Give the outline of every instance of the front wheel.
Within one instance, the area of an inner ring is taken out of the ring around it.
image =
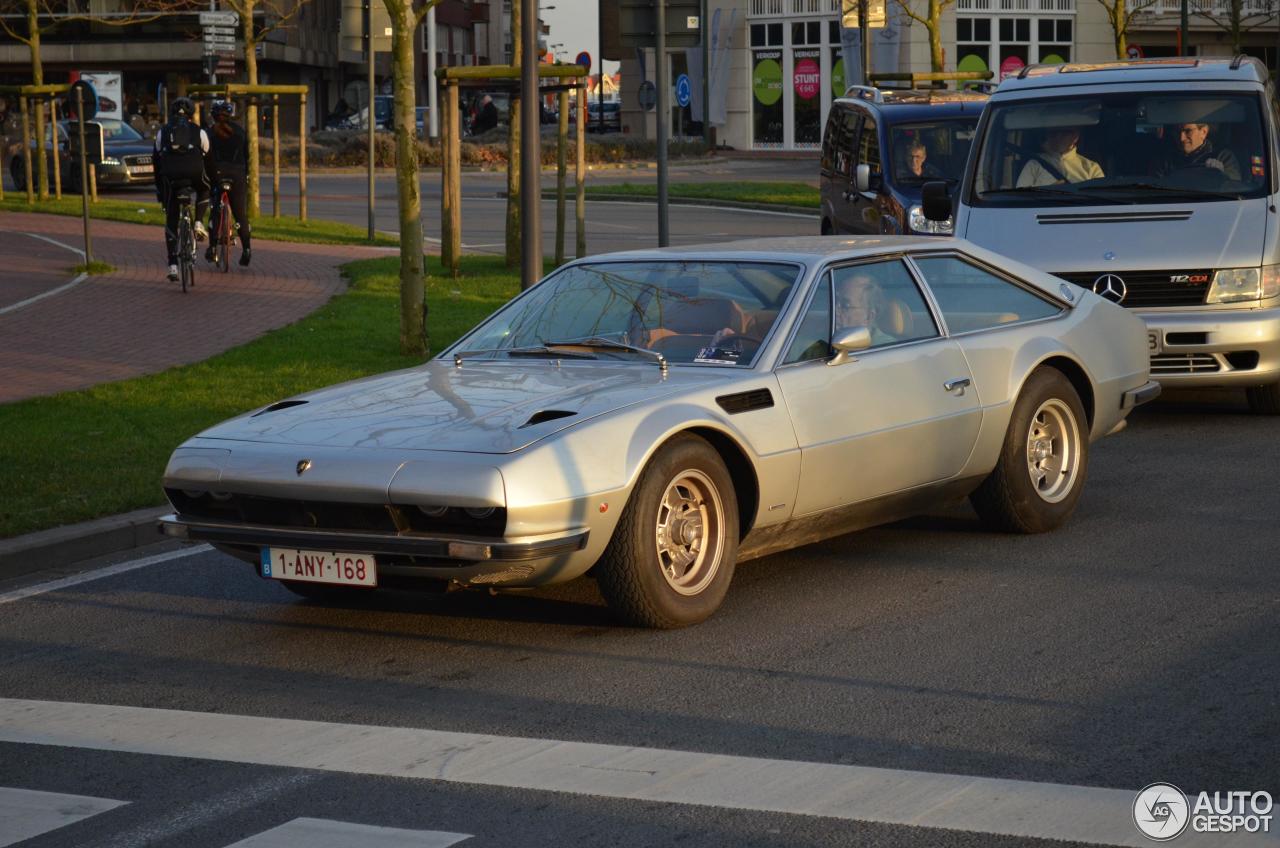
[[[995,530],[1025,534],[1046,532],[1060,526],[1072,513],[1083,489],[1088,465],[1088,424],[1079,395],[1065,375],[1053,368],[1041,368],[1028,378],[1017,400],[996,467],[969,499],[985,524]]]
[[[601,593],[619,618],[632,625],[667,629],[690,625],[708,618],[722,603],[734,571],[738,539],[738,509],[731,477],[721,457],[706,441],[690,434],[674,437],[658,451],[642,473],[596,570]]]
[[[1247,388],[1247,397],[1251,410],[1256,413],[1268,415],[1280,415],[1280,382],[1267,385]]]

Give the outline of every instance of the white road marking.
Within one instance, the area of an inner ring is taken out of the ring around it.
[[[380,827],[312,818],[297,818],[280,826],[235,843],[227,848],[296,848],[301,845],[310,848],[350,848],[355,845],[364,848],[446,848],[471,837],[467,834]]]
[[[31,233],[22,233],[22,234],[62,248],[78,255],[83,259],[85,256],[83,249],[64,243],[43,235]]]
[[[204,553],[213,549],[208,544],[194,546],[121,563],[47,582],[14,590],[0,595],[0,605],[15,602],[27,598],[143,568],[163,562]]]
[[[0,787],[0,848],[13,845],[124,805],[126,802],[93,797]]]
[[[1131,821],[1135,791],[843,765],[767,759],[563,741],[131,707],[0,698],[0,741],[452,782],[613,798],[675,803],[1102,844],[1140,846],[1147,844]],[[1179,840],[1179,846],[1280,846],[1280,834],[1201,837],[1187,832]]]
[[[86,273],[81,273],[66,284],[2,308],[0,308],[0,316],[18,310],[42,300],[56,295],[76,287],[90,276]]]

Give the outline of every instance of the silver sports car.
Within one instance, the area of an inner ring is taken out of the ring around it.
[[[421,366],[293,397],[216,426],[177,448],[164,475],[164,489],[176,512],[160,521],[163,533],[212,544],[306,597],[325,597],[377,586],[530,587],[592,575],[619,618],[642,626],[673,627],[699,622],[719,608],[739,561],[918,513],[939,501],[968,494],[979,517],[991,527],[1023,534],[1051,530],[1067,520],[1083,490],[1091,441],[1121,428],[1130,409],[1160,393],[1149,377],[1144,324],[1126,310],[1041,272],[955,239],[822,237],[614,254],[569,263],[502,308],[443,354]]]

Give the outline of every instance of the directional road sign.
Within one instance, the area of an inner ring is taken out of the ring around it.
[[[215,11],[211,12],[199,12],[199,21],[202,26],[235,27],[239,25],[239,17],[238,13],[231,11]]]
[[[684,108],[689,105],[691,98],[691,84],[688,76],[682,73],[677,78],[675,84],[675,96],[678,107]]]
[[[234,37],[237,33],[236,27],[204,26],[201,31],[206,35],[213,35],[230,36]]]

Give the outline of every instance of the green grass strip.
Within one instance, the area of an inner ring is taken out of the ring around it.
[[[399,303],[398,256],[353,262],[343,268],[351,287],[305,319],[208,360],[153,375],[0,406],[0,516],[0,538],[164,503],[159,481],[171,451],[183,440],[227,418],[310,389],[420,363],[399,354]],[[460,279],[444,276],[437,258],[432,257],[427,292],[431,349],[440,351],[514,295],[519,289],[518,277],[505,269],[501,258],[465,257]]]
[[[260,239],[307,243],[367,245],[367,228],[336,222],[313,219],[302,221],[298,217],[281,215],[278,219],[264,215],[252,220],[253,236]],[[164,217],[160,205],[151,199],[151,194],[141,194],[137,200],[103,199],[90,205],[91,218],[163,227]],[[78,195],[35,202],[28,206],[24,194],[8,192],[0,203],[0,211],[42,213],[80,217],[82,213],[82,201]],[[398,246],[398,238],[378,233],[374,245]]]
[[[670,183],[668,190],[668,197],[715,201],[713,200],[804,207],[818,209],[820,204],[818,188],[804,183],[792,182],[708,182],[704,183],[686,182]],[[639,184],[623,183],[618,185],[592,186],[586,189],[587,196],[619,195],[643,198],[656,198],[656,184],[650,183]]]

